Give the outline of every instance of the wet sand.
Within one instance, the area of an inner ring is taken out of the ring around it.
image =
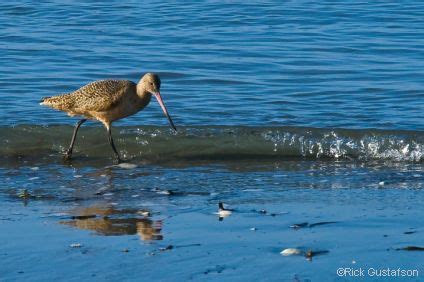
[[[66,280],[73,281],[160,280],[165,281],[188,280],[236,280],[305,281],[309,279],[323,281],[344,280],[335,273],[339,267],[388,268],[418,269],[421,275],[423,251],[398,250],[410,246],[423,247],[423,177],[421,164],[404,165],[405,170],[399,170],[399,165],[328,162],[295,161],[263,165],[244,163],[237,167],[226,165],[197,166],[186,168],[139,166],[128,169],[117,167],[52,166],[5,168],[1,169],[0,252],[2,264],[1,281],[39,281]],[[229,216],[221,219],[217,214],[219,201],[234,210]],[[301,255],[283,256],[279,253],[286,248],[298,248]],[[312,251],[312,257],[305,255]]]

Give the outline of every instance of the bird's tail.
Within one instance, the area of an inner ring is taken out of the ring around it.
[[[40,105],[43,105],[51,107],[55,109],[62,110],[69,109],[73,106],[74,102],[71,95],[67,94],[57,96],[49,97],[43,97],[40,101]]]
[[[50,99],[52,97],[43,97],[42,99],[41,97],[40,104],[41,105],[46,105],[44,104],[46,100]]]

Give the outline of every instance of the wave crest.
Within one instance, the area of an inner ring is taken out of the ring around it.
[[[189,127],[181,128],[177,134],[165,127],[116,127],[114,131],[115,141],[122,154],[127,158],[141,158],[155,161],[178,160],[233,160],[250,158],[254,160],[295,158],[310,159],[359,160],[363,161],[372,160],[381,160],[405,162],[422,162],[424,158],[424,133],[419,131],[354,130],[348,129],[329,129],[290,127],[236,127],[219,126],[215,127]],[[21,125],[14,127],[1,127],[0,132],[2,136],[0,154],[7,158],[18,157],[22,158],[29,157],[34,158],[61,153],[67,146],[73,130],[70,126],[52,126],[46,127]],[[83,127],[80,131],[77,141],[76,154],[83,154],[89,157],[103,157],[110,156],[111,152],[107,142],[105,130],[100,127]]]

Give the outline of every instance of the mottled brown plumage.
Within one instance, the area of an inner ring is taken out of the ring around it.
[[[83,113],[86,111],[102,111],[107,110],[114,106],[126,93],[135,92],[136,86],[134,82],[123,80],[102,80],[98,81],[95,81],[88,84],[73,92],[58,96],[47,98],[43,100],[43,104],[50,106],[59,110],[70,111],[75,111]]]
[[[80,125],[88,119],[97,120],[103,123],[107,129],[109,134],[109,141],[119,160],[119,155],[116,150],[111,135],[110,127],[112,122],[134,114],[143,109],[150,102],[152,94],[156,97],[171,125],[175,129],[172,121],[160,96],[160,86],[161,82],[158,75],[151,73],[146,73],[137,84],[131,81],[125,80],[105,80],[95,81],[84,86],[73,92],[57,96],[51,97],[43,98],[40,104],[48,106],[58,110],[65,111],[71,116],[81,116],[85,118],[78,122],[75,128],[70,147],[67,151],[65,156],[69,158],[71,157],[73,145]]]

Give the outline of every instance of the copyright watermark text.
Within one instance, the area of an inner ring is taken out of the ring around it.
[[[343,267],[339,267],[336,272],[338,276],[343,277],[418,277],[419,273],[418,269],[412,269],[390,268],[372,268],[374,267],[366,268],[358,267],[360,268]]]

